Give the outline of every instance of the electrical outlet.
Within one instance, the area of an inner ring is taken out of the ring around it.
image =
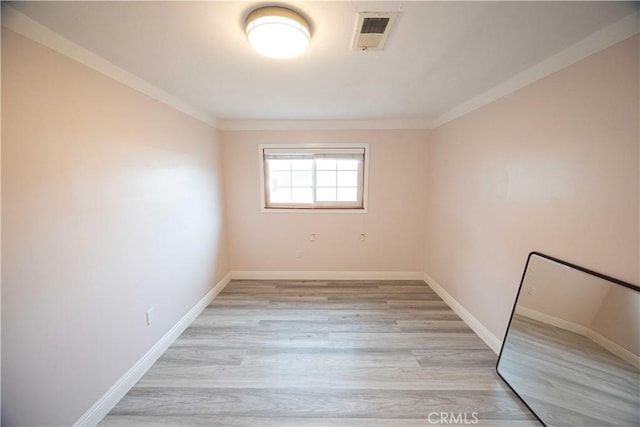
[[[154,313],[153,308],[150,308],[150,309],[146,311],[146,317],[147,325],[150,326],[154,319]]]
[[[295,252],[295,258],[301,258],[301,251],[300,249],[296,249]]]
[[[534,287],[530,287],[528,291],[528,294],[533,296],[534,294],[535,296],[536,288]]]
[[[366,240],[366,235],[365,233],[361,233],[360,236],[360,241],[363,242]]]
[[[311,233],[309,236],[309,240],[313,242],[314,241],[316,240],[316,235],[315,233]]]

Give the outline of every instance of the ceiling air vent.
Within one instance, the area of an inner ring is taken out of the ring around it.
[[[397,12],[361,12],[358,16],[353,44],[353,49],[362,51],[375,50],[382,50],[397,16]]]

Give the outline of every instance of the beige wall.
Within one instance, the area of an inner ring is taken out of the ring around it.
[[[612,285],[609,291],[606,295],[600,308],[589,328],[602,336],[640,357],[640,293],[634,292],[624,287]]]
[[[527,254],[535,249],[633,283],[638,283],[639,232],[638,37],[627,40],[433,131],[239,131],[222,133],[5,29],[2,34],[2,195],[2,358],[3,422],[10,424],[70,424],[95,401],[230,269],[241,271],[426,271],[499,338],[503,336]],[[369,214],[267,214],[259,211],[258,143],[343,143],[368,142],[371,148]],[[223,170],[226,187],[225,205],[230,254],[227,258],[222,194]],[[143,312],[153,306],[157,320],[147,328]],[[312,231],[318,236],[314,243],[307,239]],[[358,238],[362,231],[368,235],[364,244]]]
[[[591,338],[595,332],[609,341],[635,354],[640,356],[640,293],[597,277],[540,257],[532,256],[529,262],[522,290],[518,299],[518,312],[522,315],[579,333]],[[534,312],[519,311],[521,308],[532,310]],[[533,295],[528,291],[532,288],[536,289]],[[563,324],[557,320],[569,322]]]
[[[631,360],[634,365],[638,363],[618,351],[612,343],[629,351],[636,355],[640,355],[640,293],[597,277],[534,255],[530,258],[522,290],[518,298],[517,312],[522,315],[587,336],[626,360]],[[607,340],[594,336],[594,332]],[[536,290],[533,294],[529,292],[532,288]]]
[[[424,254],[423,218],[425,209],[424,178],[428,131],[234,131],[223,133],[227,212],[229,220],[230,251],[233,271],[397,271],[402,272],[421,271]],[[260,209],[259,143],[346,143],[370,143],[369,205],[368,214],[298,214],[262,213]],[[310,242],[308,236],[313,232],[318,236],[316,242]],[[360,232],[365,232],[367,237],[364,243],[359,240]],[[301,258],[294,257],[296,249],[301,249]]]
[[[518,305],[586,328],[590,326],[611,286],[611,283],[597,277],[552,261],[536,256],[532,256],[529,262],[522,290],[518,300]],[[529,292],[530,288],[534,288],[534,293]]]
[[[533,249],[633,283],[638,283],[639,241],[639,170],[638,39],[636,35],[435,130],[429,147],[427,189],[426,250],[425,271],[498,337],[503,337],[527,255]]]
[[[220,147],[216,130],[29,40],[2,29],[2,266],[2,355],[3,425],[68,425],[74,422],[229,271],[223,224]],[[145,324],[145,311],[153,306],[156,320],[150,327]]]

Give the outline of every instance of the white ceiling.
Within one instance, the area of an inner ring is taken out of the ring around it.
[[[433,121],[461,105],[638,10],[638,2],[357,2],[284,2],[280,4],[296,9],[308,18],[313,29],[309,51],[301,57],[290,60],[276,60],[262,57],[251,50],[243,31],[243,20],[250,11],[266,3],[237,1],[233,2],[13,2],[11,6],[44,26],[217,119],[333,120],[414,119]],[[350,49],[358,11],[396,11],[401,12],[383,52],[357,52]]]

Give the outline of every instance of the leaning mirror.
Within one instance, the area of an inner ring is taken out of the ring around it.
[[[529,255],[497,366],[497,372],[545,426],[640,426],[640,291],[638,287],[540,253],[533,252]]]

